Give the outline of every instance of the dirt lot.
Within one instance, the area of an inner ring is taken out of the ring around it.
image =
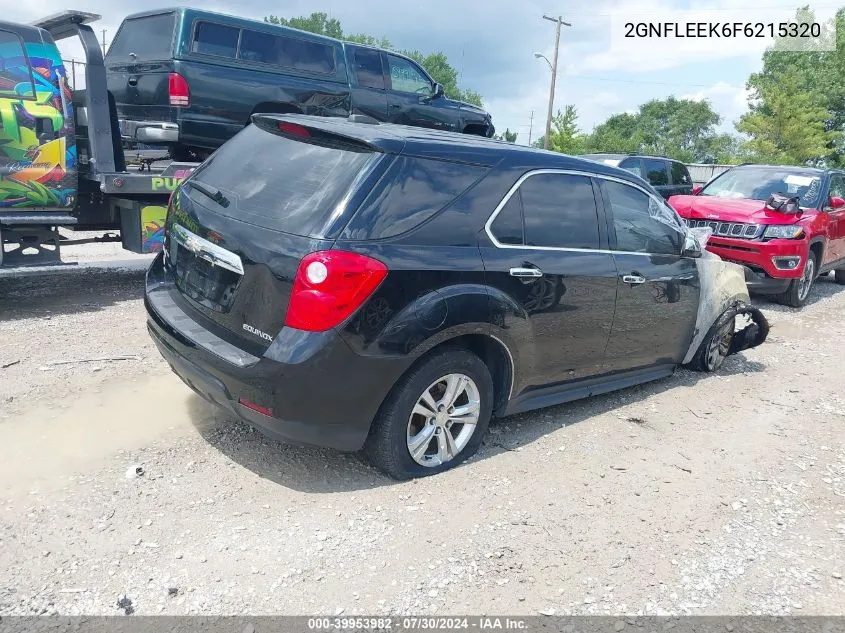
[[[355,455],[284,446],[268,440],[210,407],[184,387],[162,362],[146,334],[141,293],[143,259],[132,269],[82,269],[48,277],[0,278],[0,615],[37,613],[136,614],[539,613],[845,614],[845,327],[845,288],[821,279],[803,312],[761,303],[774,326],[768,343],[730,360],[719,374],[708,376],[681,371],[669,379],[614,394],[495,422],[480,454],[460,468],[438,477],[400,484],[381,476]],[[143,466],[144,475],[128,479],[127,468]]]

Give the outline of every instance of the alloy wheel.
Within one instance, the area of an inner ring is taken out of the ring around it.
[[[803,302],[808,295],[813,281],[815,264],[813,257],[808,257],[799,283],[798,296],[799,300]]]
[[[469,376],[459,373],[453,373],[442,377],[430,385],[420,396],[410,415],[407,428],[407,448],[415,462],[425,467],[436,467],[457,457],[467,444],[475,432],[480,414],[480,397],[478,387]]]

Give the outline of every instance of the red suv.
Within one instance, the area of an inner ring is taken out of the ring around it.
[[[724,259],[744,266],[749,292],[774,295],[777,301],[795,307],[803,306],[815,277],[835,269],[836,283],[845,284],[845,171],[783,166],[743,165],[724,172],[690,195],[672,196],[668,202],[691,227],[709,227],[714,231],[706,248]],[[772,194],[784,194],[799,201],[790,211],[780,210],[767,204]]]

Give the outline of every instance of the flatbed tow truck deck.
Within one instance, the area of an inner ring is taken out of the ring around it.
[[[49,119],[49,114],[35,119],[34,144],[26,154],[34,156],[26,169],[14,172],[0,164],[0,181],[6,177],[21,181],[20,172],[31,173],[49,185],[52,175],[36,169],[41,150],[53,141],[61,141],[61,148],[74,147],[70,155],[76,159],[73,170],[67,167],[62,156],[62,183],[73,185],[64,189],[63,205],[27,204],[0,207],[0,268],[63,266],[60,246],[120,240],[124,248],[134,253],[153,253],[160,249],[168,199],[173,191],[199,164],[155,160],[156,151],[148,155],[143,151],[124,152],[114,104],[108,91],[102,50],[89,23],[99,20],[100,15],[70,10],[37,21],[31,25],[2,25],[11,30],[18,29],[25,49],[30,34],[35,53],[55,50],[52,68],[32,68],[30,60],[39,56],[30,52],[17,58],[30,67],[22,69],[41,83],[44,75],[56,76],[54,93],[38,93],[33,87],[33,95],[49,107],[51,96],[57,106],[52,118],[70,117],[72,125],[62,124],[57,131],[55,122],[43,127],[42,122]],[[79,37],[86,55],[85,90],[63,93],[65,73],[54,42],[74,36]],[[104,237],[69,239],[58,233],[61,227],[77,230],[107,232]],[[19,112],[28,105],[15,94],[8,96],[0,89],[0,106],[8,99],[11,112]],[[53,38],[45,37],[32,27],[43,30]],[[139,162],[127,166],[127,157]],[[13,161],[5,156],[7,166]]]

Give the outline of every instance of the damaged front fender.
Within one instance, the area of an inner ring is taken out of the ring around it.
[[[696,260],[700,283],[699,307],[693,337],[683,363],[691,368],[703,371],[716,371],[727,356],[758,346],[765,341],[769,331],[768,321],[759,309],[751,305],[743,271],[740,266],[723,260],[710,252],[704,251],[701,257]]]

